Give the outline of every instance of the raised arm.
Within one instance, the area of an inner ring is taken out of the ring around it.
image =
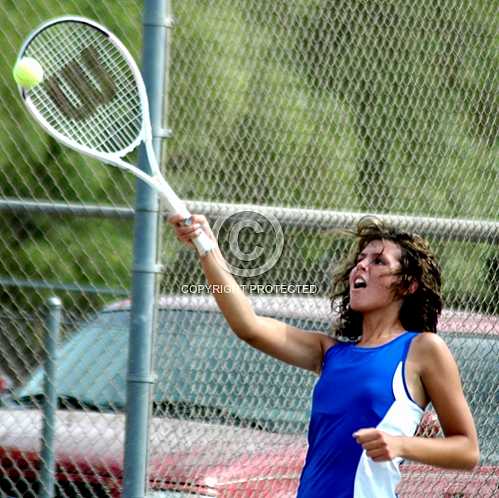
[[[324,351],[332,344],[332,340],[323,334],[305,331],[274,319],[257,315],[254,311],[248,298],[225,265],[224,259],[217,245],[215,249],[201,258],[201,265],[209,286],[220,309],[231,328],[237,336],[252,346],[280,360],[298,367],[319,372],[322,362]],[[200,215],[194,215],[192,226],[182,226],[182,216],[171,216],[168,221],[174,228],[178,239],[188,245],[192,246],[191,240],[198,230],[204,230],[212,240],[216,240],[205,217]]]

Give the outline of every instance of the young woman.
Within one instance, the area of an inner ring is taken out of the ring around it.
[[[355,231],[356,243],[351,253],[338,268],[333,279],[332,303],[340,313],[333,337],[296,328],[271,318],[256,315],[244,293],[225,267],[218,248],[200,259],[208,282],[225,291],[213,295],[234,333],[252,346],[280,360],[317,373],[319,378],[314,389],[308,439],[309,445],[297,498],[395,498],[395,488],[400,479],[399,464],[404,459],[451,469],[473,469],[479,459],[477,435],[472,416],[464,396],[456,363],[446,345],[436,334],[437,319],[441,310],[440,269],[426,242],[417,235],[401,232],[372,218],[364,218]],[[415,431],[429,401],[436,411],[445,437],[434,439],[415,437]],[[194,215],[192,226],[182,226],[179,215],[170,218],[178,239],[189,245],[195,233],[202,229],[215,240],[205,217]]]

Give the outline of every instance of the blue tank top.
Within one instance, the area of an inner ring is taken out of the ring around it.
[[[392,498],[396,496],[395,489],[400,479],[399,465],[402,459],[397,458],[388,462],[376,463],[366,456],[365,452],[352,435],[357,429],[375,427],[393,435],[413,436],[424,412],[412,399],[407,389],[404,372],[404,366],[410,344],[417,332],[405,332],[388,343],[375,347],[362,347],[355,344],[339,342],[327,350],[324,357],[321,373],[313,392],[311,416],[308,435],[308,451],[301,477],[297,498]]]

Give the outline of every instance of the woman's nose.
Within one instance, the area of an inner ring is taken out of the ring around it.
[[[364,258],[360,260],[356,263],[356,268],[357,268],[361,269],[366,270],[368,266],[368,263],[366,258]]]

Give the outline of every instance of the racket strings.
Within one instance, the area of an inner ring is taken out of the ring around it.
[[[42,63],[44,68],[53,68],[53,76],[49,76],[47,86],[50,99],[43,94],[35,101],[36,95],[31,95],[32,100],[49,122],[65,134],[70,135],[78,141],[83,143],[86,138],[87,145],[94,144],[98,139],[97,131],[100,127],[91,127],[84,123],[84,128],[78,119],[68,120],[60,117],[72,117],[71,105],[81,105],[81,98],[75,91],[74,87],[71,83],[71,79],[67,73],[65,78],[60,77],[59,73],[72,61],[74,48],[70,51],[65,50],[67,45],[62,34],[62,30],[44,30],[39,36],[40,47],[44,47],[33,55]],[[54,95],[54,88],[56,84],[61,95]],[[94,118],[94,123],[99,124],[99,117],[97,114]],[[54,112],[54,103],[61,112]]]
[[[44,83],[29,91],[29,96],[33,106],[46,122],[59,133],[80,145],[105,153],[125,153],[134,148],[140,139],[143,118],[140,94],[135,77],[127,59],[106,34],[92,26],[73,21],[67,21],[52,25],[38,33],[31,41],[26,50],[26,54],[37,59],[41,63],[46,75]]]
[[[137,136],[140,130],[142,116],[141,111],[140,100],[136,92],[130,92],[130,86],[135,89],[136,85],[133,76],[126,61],[116,49],[113,45],[108,43],[104,48],[109,52],[104,55],[103,60],[113,61],[113,65],[106,68],[109,79],[114,83],[117,98],[115,98],[115,106],[106,111],[106,114],[96,114],[96,121],[100,126],[108,132],[103,136],[99,135],[96,139],[96,147],[100,150],[106,145],[113,150],[119,150],[127,147]],[[100,32],[92,30],[86,31],[93,35]],[[108,40],[107,38],[100,37],[99,41]],[[114,126],[110,126],[109,120]],[[116,126],[118,122],[121,126]]]

